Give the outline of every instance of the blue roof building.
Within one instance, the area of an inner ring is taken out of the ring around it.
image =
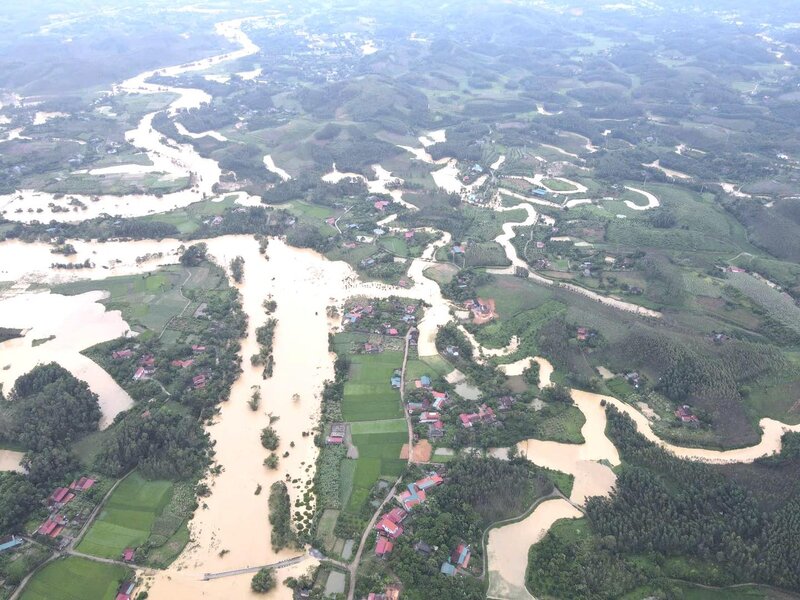
[[[24,540],[21,538],[13,535],[0,538],[0,552],[12,549],[22,544]]]

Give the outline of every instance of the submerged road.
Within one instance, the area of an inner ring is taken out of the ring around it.
[[[206,581],[245,574],[251,573],[255,573],[264,568],[279,569],[294,565],[302,562],[307,559],[307,555],[302,555],[270,564],[251,567],[215,573],[205,573],[202,579]]]

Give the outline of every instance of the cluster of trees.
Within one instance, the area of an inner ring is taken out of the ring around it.
[[[243,256],[236,256],[235,258],[231,259],[230,264],[231,275],[235,282],[241,283],[244,275],[244,266],[245,262]]]
[[[296,542],[296,536],[292,528],[291,507],[291,502],[287,487],[285,483],[281,481],[274,482],[270,488],[269,505],[269,520],[271,527],[271,543],[273,551],[277,552],[285,548],[290,548],[295,546]]]
[[[267,449],[272,451],[277,450],[280,442],[280,437],[272,426],[268,426],[262,429],[260,436],[262,446]]]
[[[277,319],[273,318],[268,318],[264,325],[260,326],[256,329],[256,339],[259,345],[259,353],[251,355],[251,364],[255,366],[263,366],[262,378],[266,379],[272,376],[274,367],[274,361],[273,348],[275,328],[277,327]]]
[[[493,280],[492,275],[483,270],[475,269],[466,269],[460,271],[453,277],[451,281],[441,286],[442,295],[446,298],[458,302],[462,302],[467,300],[476,298],[477,294],[477,288],[490,284]]]
[[[104,441],[94,464],[101,471],[114,476],[120,476],[134,468],[138,468],[141,473],[147,477],[159,479],[182,480],[199,476],[210,462],[211,452],[208,436],[199,422],[189,415],[177,413],[167,406],[142,413],[131,411],[116,422],[110,430],[110,435]]]
[[[97,395],[92,392],[84,381],[79,380],[57,363],[36,366],[28,373],[18,378],[3,409],[8,415],[4,436],[14,441],[33,452],[39,452],[55,447],[63,447],[91,432],[96,430],[101,416]]]
[[[37,508],[39,502],[52,488],[78,473],[81,465],[69,446],[90,432],[96,431],[101,415],[97,397],[84,381],[79,380],[57,363],[36,366],[28,373],[18,378],[7,399],[0,397],[0,439],[6,439],[27,449],[22,462],[26,474],[12,472],[0,473],[0,534],[17,531]]]
[[[184,266],[189,267],[196,267],[206,260],[207,256],[207,251],[208,249],[206,244],[201,242],[202,243],[193,244],[184,250],[179,258],[180,263]]]
[[[272,590],[276,585],[276,579],[274,569],[268,568],[265,567],[259,570],[253,577],[251,581],[251,590],[256,593],[263,594]]]
[[[25,475],[15,472],[0,472],[0,533],[14,532],[21,529],[33,509],[42,497],[42,493],[38,491]]]
[[[668,592],[671,586],[664,578],[689,576],[703,584],[722,585],[744,582],[764,583],[795,591],[800,590],[800,574],[796,567],[800,552],[800,524],[796,517],[800,504],[798,441],[791,436],[786,437],[786,448],[779,457],[760,460],[754,465],[720,467],[680,460],[641,436],[628,416],[607,405],[608,435],[620,452],[624,467],[610,496],[590,498],[586,507],[590,536],[568,542],[551,533],[532,550],[528,582],[534,592],[573,598],[615,598],[645,583]],[[681,556],[699,567],[689,574],[676,573],[666,559]],[[777,485],[784,491],[778,498],[770,491]]]
[[[608,346],[608,356],[612,367],[621,371],[635,371],[651,373],[657,382],[655,388],[677,404],[689,404],[696,408],[696,413],[701,421],[711,425],[720,444],[733,447],[755,443],[759,438],[743,408],[743,394],[752,383],[772,373],[778,373],[788,368],[786,359],[778,349],[768,345],[729,339],[719,346],[707,338],[670,334],[647,327],[636,325],[618,341]]]

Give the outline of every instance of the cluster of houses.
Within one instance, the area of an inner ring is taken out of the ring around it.
[[[69,523],[67,517],[61,513],[63,508],[76,498],[77,495],[92,488],[96,482],[95,480],[84,476],[79,479],[74,481],[67,487],[59,487],[55,489],[47,499],[47,505],[51,512],[47,518],[37,529],[36,533],[41,536],[56,539],[62,532]]]
[[[447,561],[443,562],[440,569],[441,573],[448,576],[452,576],[456,574],[459,569],[465,569],[468,567],[471,556],[471,550],[469,546],[461,542],[453,551]]]
[[[478,407],[477,412],[469,413],[463,413],[459,414],[459,418],[463,427],[466,429],[472,428],[475,424],[484,424],[491,425],[498,421],[493,409],[484,403]]]
[[[431,439],[436,439],[444,436],[444,423],[441,418],[441,413],[450,401],[447,392],[434,390],[432,386],[432,382],[429,376],[423,375],[414,382],[416,389],[425,390],[427,393],[425,398],[421,401],[409,401],[407,404],[408,413],[412,415],[419,414],[419,422],[428,425],[428,437]]]
[[[133,381],[145,381],[151,379],[156,371],[156,359],[154,354],[144,354],[139,357],[137,367],[132,377]],[[114,361],[130,359],[134,353],[132,349],[127,348],[111,352],[111,356]],[[192,385],[194,389],[200,389],[205,387],[206,383],[210,378],[210,374],[206,373],[202,373],[192,378]],[[194,364],[195,358],[189,358],[172,360],[170,365],[182,369],[188,368]],[[192,353],[195,355],[201,354],[206,351],[206,346],[202,345],[192,345]]]
[[[368,326],[374,327],[372,332],[376,334],[397,337],[401,335],[403,330],[402,325],[398,322],[402,322],[406,327],[413,326],[416,322],[417,305],[412,304],[395,306],[396,313],[392,316],[397,319],[396,324],[390,321],[386,321],[379,323],[373,323]],[[343,317],[343,325],[349,324],[354,325],[375,315],[375,308],[373,304],[365,305],[358,304],[346,311]],[[373,353],[380,352],[383,348],[370,343],[364,345],[364,353]]]
[[[407,489],[396,497],[400,505],[391,509],[390,511],[379,518],[375,526],[377,533],[375,552],[376,556],[385,557],[391,553],[397,540],[404,532],[402,525],[412,509],[426,501],[427,491],[442,484],[444,479],[435,471],[415,482],[408,484]]]
[[[343,320],[345,324],[349,323],[354,324],[358,322],[363,317],[372,315],[374,312],[374,305],[356,305],[344,314]]]

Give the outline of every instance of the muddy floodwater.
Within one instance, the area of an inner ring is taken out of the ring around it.
[[[0,300],[0,326],[25,330],[24,336],[3,342],[0,346],[0,382],[5,390],[10,390],[17,378],[40,364],[56,362],[80,379],[86,381],[93,392],[97,393],[102,414],[100,428],[110,425],[116,415],[134,405],[131,397],[100,366],[80,353],[84,349],[128,334],[130,329],[118,310],[108,312],[99,302],[103,297],[103,292],[91,292],[75,296],[67,296],[41,292],[20,294]]]
[[[21,452],[0,449],[0,472],[5,471],[22,471],[21,462],[24,454]]]

